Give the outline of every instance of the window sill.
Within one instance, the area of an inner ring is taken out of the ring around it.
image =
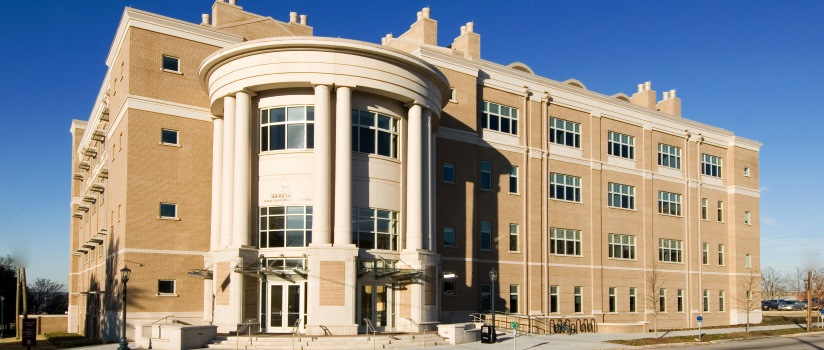
[[[275,150],[259,151],[258,156],[272,155],[286,153],[313,153],[315,149],[311,148],[302,148],[298,149],[283,149]]]
[[[179,144],[175,144],[169,143],[159,142],[160,145],[174,147],[179,147],[177,148],[183,147]]]
[[[159,294],[161,293],[154,295],[157,297],[179,297],[179,294],[165,294],[167,293]]]
[[[683,262],[679,262],[665,261],[659,261],[661,260],[657,261],[661,263],[674,264],[683,264],[681,265],[685,264]]]
[[[453,181],[454,182],[447,181],[443,181],[444,184],[448,184],[452,185],[457,184]]]
[[[566,200],[562,199],[550,198],[551,201],[554,201],[568,203],[579,204],[583,204],[583,202],[581,201],[574,201]]]
[[[513,254],[522,254],[522,252],[520,251],[508,251],[508,253]]]
[[[616,209],[633,212],[637,212],[638,210],[634,208],[627,208],[611,206],[608,205],[608,208],[612,209]]]
[[[179,71],[170,70],[166,69],[161,69],[162,72],[165,72],[179,75],[183,75],[183,73]]]
[[[638,260],[637,258],[633,259],[626,258],[622,258],[608,257],[608,260],[619,261],[626,261],[637,262]]]
[[[661,216],[662,216],[678,218],[683,218],[683,215],[676,215],[661,213],[656,213]]]
[[[182,219],[175,217],[157,217],[157,219],[162,220],[179,221]]]
[[[581,255],[574,255],[560,254],[556,254],[550,253],[550,256],[568,257],[578,258],[582,258],[585,256]]]

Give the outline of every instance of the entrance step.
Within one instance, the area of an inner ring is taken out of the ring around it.
[[[449,344],[448,342],[435,333],[424,334],[379,334],[375,337],[366,335],[348,336],[321,336],[317,337],[305,336],[296,337],[293,339],[291,335],[255,335],[236,338],[232,336],[220,335],[208,345],[208,349],[261,349],[282,350],[297,349],[301,350],[322,349],[347,350],[367,350],[375,348],[387,349],[419,348],[432,346]]]

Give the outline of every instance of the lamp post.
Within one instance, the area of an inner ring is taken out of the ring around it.
[[[123,285],[123,298],[122,321],[121,336],[120,345],[118,350],[130,350],[128,343],[126,339],[126,317],[127,295],[127,282],[128,282],[131,270],[127,267],[125,267],[119,271],[121,271],[121,278]]]
[[[492,335],[490,340],[493,342],[496,342],[496,335],[495,312],[495,288],[496,282],[498,275],[497,271],[494,267],[489,273],[491,284],[491,293],[490,297],[491,301],[491,309],[492,314],[491,318],[492,328]]]
[[[0,338],[3,338],[4,336],[5,323],[4,318],[4,305],[5,297],[2,295],[0,295]]]

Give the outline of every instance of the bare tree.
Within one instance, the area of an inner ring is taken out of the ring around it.
[[[35,280],[34,284],[29,286],[29,299],[31,306],[31,313],[34,314],[64,313],[67,308],[67,294],[64,290],[64,285],[52,281],[48,279],[39,278]]]
[[[663,274],[659,263],[657,259],[653,258],[652,264],[650,268],[646,273],[646,284],[647,288],[646,297],[646,301],[649,308],[647,312],[648,314],[651,308],[651,313],[653,317],[653,326],[656,339],[658,335],[657,330],[657,320],[662,308],[660,292],[663,285]]]
[[[769,299],[776,299],[780,294],[784,292],[784,275],[772,267],[768,267],[761,272],[761,295],[762,295]]]
[[[756,270],[751,273],[740,280],[740,294],[736,298],[739,306],[746,313],[746,332],[749,332],[750,324],[750,315],[752,312],[760,309],[761,292],[762,294],[761,285],[762,283],[759,272]]]

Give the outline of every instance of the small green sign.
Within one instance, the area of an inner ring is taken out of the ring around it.
[[[518,322],[512,322],[510,323],[511,327],[512,328],[518,328],[519,324]]]

